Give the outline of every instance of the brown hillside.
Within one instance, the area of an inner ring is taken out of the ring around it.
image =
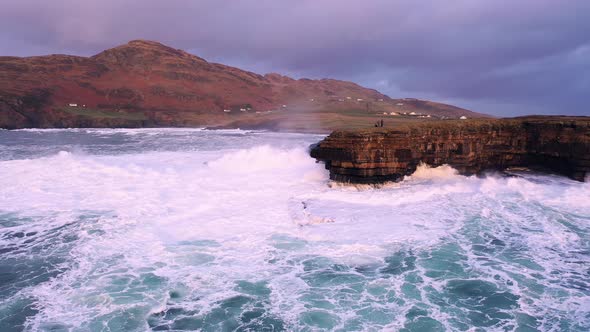
[[[89,57],[58,55],[27,57],[0,57],[0,127],[7,128],[38,127],[117,127],[226,125],[252,123],[263,126],[265,122],[275,123],[294,115],[322,113],[322,118],[361,114],[374,116],[386,112],[429,114],[434,118],[467,116],[480,118],[484,115],[449,105],[413,99],[392,99],[375,90],[364,88],[354,83],[328,79],[315,80],[303,79],[297,80],[277,74],[261,75],[220,64],[212,63],[183,51],[150,41],[136,40]]]

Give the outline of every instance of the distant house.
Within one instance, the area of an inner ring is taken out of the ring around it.
[[[405,104],[401,103],[398,103],[395,105],[399,106],[403,106]]]
[[[468,118],[466,116],[462,116],[458,119],[465,120]]]
[[[231,112],[231,110],[227,109],[222,110],[227,113]]]
[[[308,101],[313,102],[316,100],[313,98],[312,98]]]
[[[388,115],[388,113],[387,112],[383,112],[383,115]]]
[[[78,104],[76,103],[70,103],[69,106],[72,107],[78,107]]]
[[[409,115],[418,115],[414,112],[410,112]]]
[[[431,118],[431,115],[429,114],[425,117],[430,118]]]
[[[359,102],[363,101],[363,99],[359,98],[356,100]]]
[[[287,108],[287,105],[282,105],[282,108]]]
[[[393,116],[397,116],[399,114],[396,112],[390,112],[389,114]]]
[[[350,100],[353,99],[349,96],[347,96],[346,99]]]
[[[385,100],[381,98],[377,100],[379,101],[380,102],[384,101]]]

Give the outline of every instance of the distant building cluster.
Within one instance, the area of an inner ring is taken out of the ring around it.
[[[86,105],[84,104],[80,105],[77,103],[70,103],[66,106],[73,107],[84,107],[85,109]]]
[[[234,112],[237,113],[239,112],[246,113],[263,114],[277,112],[282,110],[286,110],[288,106],[284,104],[278,106],[274,109],[267,110],[263,111],[259,110],[254,110],[252,106],[249,104],[247,104],[243,106],[236,106],[223,108],[222,111],[225,113],[230,113]]]

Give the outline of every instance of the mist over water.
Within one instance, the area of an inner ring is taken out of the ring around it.
[[[259,331],[381,331],[589,331],[590,323],[590,184],[572,181],[562,177],[520,173],[513,177],[490,176],[483,178],[459,176],[451,167],[422,168],[402,182],[377,188],[331,185],[324,167],[308,156],[307,147],[324,136],[232,130],[166,129],[113,130],[109,129],[0,131],[0,331],[144,331],[148,330]]]

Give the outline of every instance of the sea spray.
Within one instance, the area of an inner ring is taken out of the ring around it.
[[[70,130],[0,131],[0,198],[0,264],[3,268],[0,309],[0,330],[144,331],[157,330],[407,330],[556,330],[585,331],[589,329],[590,204],[588,183],[580,183],[560,177],[518,172],[512,176],[464,177],[447,167],[433,169],[421,165],[415,173],[394,185],[360,188],[330,185],[326,169],[306,155],[306,147],[322,138],[317,135],[179,129],[113,130],[78,129]]]

